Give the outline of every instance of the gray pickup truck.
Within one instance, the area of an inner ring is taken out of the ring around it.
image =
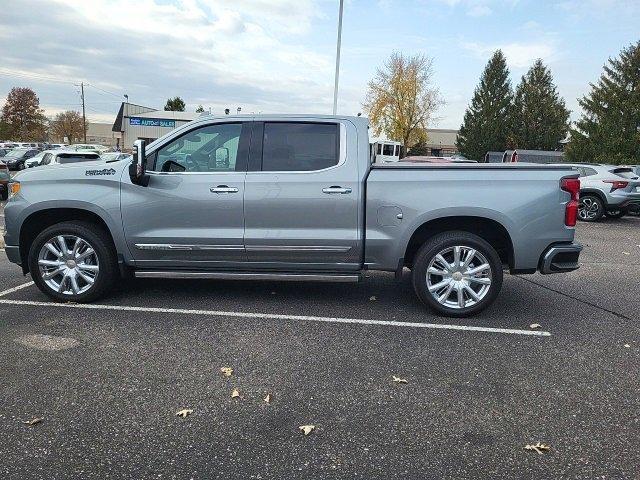
[[[390,271],[400,277],[405,267],[411,269],[413,287],[419,299],[437,312],[451,316],[469,316],[487,307],[499,294],[505,269],[514,274],[567,272],[577,268],[581,246],[573,241],[578,204],[579,174],[568,167],[518,164],[372,164],[367,119],[359,117],[279,115],[275,116],[204,117],[179,128],[146,146],[143,141],[136,141],[133,161],[129,160],[52,165],[20,172],[11,187],[12,195],[5,208],[7,257],[21,266],[43,292],[59,301],[89,302],[105,295],[121,275],[149,278],[322,281],[356,282],[365,270]]]

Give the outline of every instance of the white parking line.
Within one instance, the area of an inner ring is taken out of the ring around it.
[[[542,336],[551,336],[550,332],[473,326],[393,321],[330,317],[291,315],[245,312],[188,309],[144,307],[113,305],[60,303],[20,300],[0,299],[0,304],[23,306],[45,306],[49,308],[64,308],[94,310],[110,310],[138,312],[224,317],[263,319],[334,323],[415,328],[419,328],[496,333],[544,337]],[[24,288],[29,285],[25,284],[15,289]],[[1,291],[0,296],[5,293]]]
[[[34,284],[34,283],[35,282],[31,281],[9,289],[0,292],[0,297],[2,297],[14,292],[28,287]]]

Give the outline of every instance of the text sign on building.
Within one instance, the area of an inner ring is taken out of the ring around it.
[[[129,117],[129,124],[133,126],[139,126],[162,127],[175,128],[175,120],[155,119],[151,118]]]

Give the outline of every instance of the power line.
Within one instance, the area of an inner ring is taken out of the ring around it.
[[[89,83],[85,84],[98,90],[113,96],[120,99],[122,98],[122,95],[121,94],[117,94],[101,88]]]
[[[0,75],[26,78],[43,81],[48,81],[57,82],[61,83],[74,84],[74,82],[70,80],[64,80],[60,78],[45,75],[36,73],[28,73],[2,68],[0,68]]]

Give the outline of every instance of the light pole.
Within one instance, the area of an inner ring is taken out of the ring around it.
[[[337,38],[336,65],[335,74],[334,95],[333,110],[333,114],[336,115],[337,113],[338,92],[340,60],[341,44],[342,26],[343,12],[344,0],[340,0],[339,11],[338,35]]]

